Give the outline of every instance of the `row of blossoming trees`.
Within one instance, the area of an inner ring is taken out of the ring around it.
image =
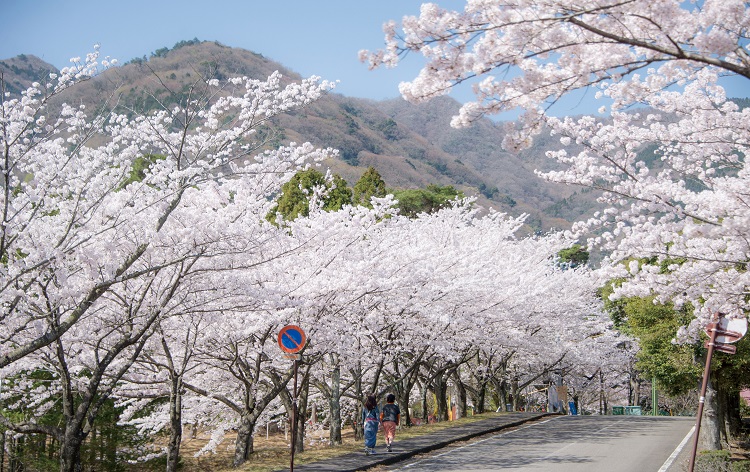
[[[394,66],[408,53],[421,54],[427,62],[415,79],[399,85],[403,97],[414,102],[445,94],[464,83],[470,83],[476,99],[464,104],[451,124],[464,127],[486,115],[521,111],[520,119],[506,122],[508,132],[503,146],[513,150],[530,145],[534,135],[545,129],[560,137],[560,149],[548,154],[561,165],[559,170],[542,174],[548,180],[602,190],[605,209],[573,227],[575,233],[611,253],[602,269],[623,282],[614,288],[612,299],[642,297],[690,313],[690,320],[678,331],[677,342],[698,343],[701,331],[717,313],[746,319],[750,306],[750,207],[747,159],[750,142],[750,109],[746,106],[750,63],[750,4],[741,0],[711,0],[688,2],[677,0],[597,0],[582,2],[566,0],[468,0],[461,11],[446,10],[435,4],[423,4],[419,15],[404,17],[400,26],[391,21],[384,26],[386,46],[382,51],[360,53],[371,67]],[[704,449],[721,449],[715,386],[721,386],[715,371],[708,392],[703,437]],[[557,104],[568,99],[582,101],[600,99],[602,116],[556,117]],[[741,100],[729,100],[723,84],[734,84]],[[726,385],[736,389],[748,386],[748,380],[736,376]]]
[[[595,295],[597,283],[586,268],[562,268],[556,254],[573,243],[559,234],[535,237],[516,235],[524,220],[492,212],[481,217],[467,200],[412,219],[398,216],[391,197],[374,198],[368,206],[346,206],[338,211],[322,211],[323,187],[310,194],[311,215],[273,224],[265,219],[281,187],[295,172],[335,151],[294,144],[267,151],[260,130],[276,115],[310,104],[333,86],[315,77],[291,84],[275,73],[267,79],[196,80],[182,100],[149,115],[103,106],[92,111],[64,104],[65,92],[111,64],[94,53],[15,97],[0,97],[0,143],[2,147],[2,226],[0,230],[0,424],[5,442],[42,451],[65,471],[80,470],[85,462],[103,459],[89,449],[105,412],[116,406],[120,423],[134,427],[151,442],[137,447],[114,443],[114,461],[165,454],[169,471],[177,467],[183,424],[198,426],[212,435],[203,452],[214,451],[229,430],[236,433],[233,465],[242,464],[253,451],[253,433],[274,414],[291,410],[290,361],[283,359],[275,341],[279,328],[292,322],[306,329],[310,341],[303,355],[301,405],[319,405],[326,413],[332,443],[340,442],[343,420],[355,413],[365,392],[394,391],[404,406],[436,396],[438,418],[447,417],[447,385],[454,384],[462,411],[469,400],[480,410],[489,406],[488,393],[518,401],[520,390],[558,368],[584,401],[598,402],[591,379],[596,372],[610,384],[621,382],[631,354],[608,330]],[[164,448],[152,449],[158,433],[167,439]]]

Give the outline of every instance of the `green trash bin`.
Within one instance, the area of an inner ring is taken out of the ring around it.
[[[642,415],[641,407],[639,406],[628,406],[624,407],[625,412],[623,413],[626,415],[635,415],[639,416]]]
[[[625,407],[621,406],[613,406],[612,409],[612,414],[615,415],[624,415],[625,413]]]

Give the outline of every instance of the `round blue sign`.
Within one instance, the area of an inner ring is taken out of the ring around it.
[[[306,336],[303,330],[297,326],[289,325],[281,329],[278,336],[278,343],[282,351],[289,353],[296,353],[302,350],[306,343]]]

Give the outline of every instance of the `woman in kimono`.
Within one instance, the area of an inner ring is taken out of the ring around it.
[[[363,409],[362,417],[364,433],[365,451],[366,454],[375,454],[375,447],[380,421],[380,413],[375,395],[368,395],[368,396]]]

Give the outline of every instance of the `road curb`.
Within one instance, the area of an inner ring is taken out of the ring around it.
[[[352,472],[366,470],[379,465],[389,465],[406,460],[416,455],[427,453],[447,446],[453,443],[467,440],[487,434],[493,433],[514,427],[549,416],[559,416],[555,413],[511,413],[511,414],[483,420],[421,436],[400,441],[396,443],[399,448],[405,449],[397,453],[380,453],[368,456],[361,453],[350,453],[327,460],[305,464],[295,465],[294,470],[298,472]]]

